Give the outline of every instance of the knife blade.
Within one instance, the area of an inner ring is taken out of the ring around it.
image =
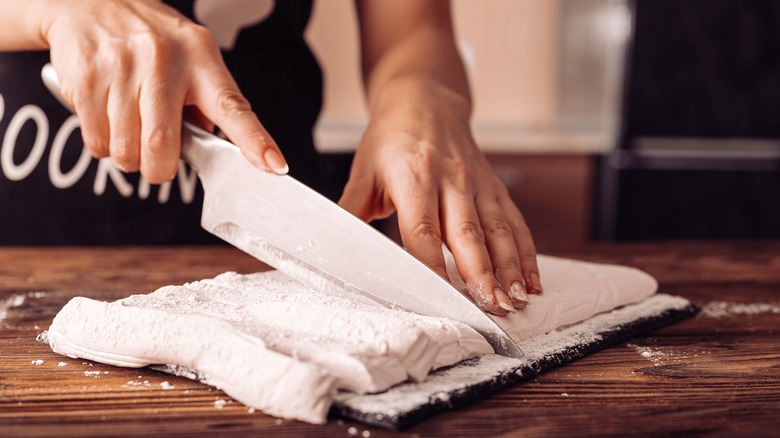
[[[201,224],[204,229],[289,276],[328,293],[343,295],[360,294],[389,307],[463,322],[482,334],[498,354],[520,358],[523,354],[518,346],[492,318],[476,306],[473,301],[397,244],[369,225],[290,176],[273,174],[256,168],[244,158],[239,147],[185,120],[182,127],[182,158],[196,170],[204,189],[204,198]],[[48,63],[42,70],[43,83],[67,108],[72,109],[61,97],[59,83],[53,67]]]

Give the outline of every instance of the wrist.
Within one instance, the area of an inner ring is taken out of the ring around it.
[[[380,89],[369,95],[369,111],[372,118],[384,115],[388,113],[403,113],[426,119],[432,116],[446,114],[468,124],[470,120],[472,107],[469,93],[451,88],[439,81],[415,75],[416,76],[402,76],[390,80]]]
[[[67,19],[68,7],[62,8],[62,1],[40,0],[37,2],[39,6],[37,12],[39,18],[38,29],[38,35],[40,40],[47,48],[51,48],[51,40],[55,31],[55,25],[58,19],[63,20]]]
[[[27,0],[23,1],[13,0],[0,0],[0,51],[12,51],[45,50],[49,48],[46,32],[56,14],[55,10],[60,2],[51,0]]]

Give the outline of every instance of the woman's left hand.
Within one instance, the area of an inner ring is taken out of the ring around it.
[[[476,145],[469,127],[469,104],[462,96],[434,83],[406,83],[397,85],[392,93],[384,95],[382,108],[376,108],[356,154],[349,180],[339,204],[365,221],[386,217],[396,211],[402,240],[407,250],[443,277],[448,279],[441,244],[446,244],[453,254],[458,270],[475,302],[484,310],[497,315],[504,315],[529,303],[526,293],[541,293],[535,248],[531,234],[520,211],[511,199],[505,186],[496,176],[486,158]]]

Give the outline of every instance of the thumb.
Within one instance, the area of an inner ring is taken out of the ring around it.
[[[354,171],[346,185],[338,204],[343,208],[355,216],[366,222],[370,222],[374,220],[387,218],[395,212],[395,207],[392,201],[384,190],[379,190],[377,185],[372,178],[368,178],[356,177]]]
[[[371,207],[373,195],[373,190],[372,185],[364,182],[357,182],[355,178],[350,177],[337,204],[355,216],[366,222],[373,220]]]

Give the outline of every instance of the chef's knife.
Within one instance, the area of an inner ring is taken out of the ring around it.
[[[426,315],[449,318],[469,325],[485,337],[499,355],[520,357],[523,353],[514,341],[482,310],[445,280],[398,245],[364,222],[290,176],[273,174],[256,168],[245,159],[237,146],[200,128],[191,122],[184,121],[182,131],[182,156],[197,172],[205,191],[202,216],[202,228],[262,261],[296,279],[329,293],[359,293],[392,308],[398,308]],[[59,82],[52,66],[48,63],[42,70],[43,81],[52,94],[71,110],[70,106],[61,98]]]

